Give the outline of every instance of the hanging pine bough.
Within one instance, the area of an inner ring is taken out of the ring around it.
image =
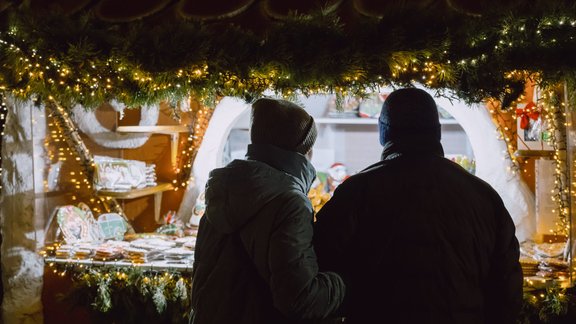
[[[113,98],[130,106],[155,104],[164,100],[175,103],[190,94],[212,108],[216,96],[236,96],[252,101],[268,89],[288,97],[296,92],[307,94],[330,92],[358,95],[382,85],[406,85],[418,82],[432,89],[450,89],[469,104],[489,98],[501,98],[507,108],[522,92],[524,81],[505,77],[508,71],[529,70],[539,72],[543,80],[557,81],[567,77],[576,70],[576,62],[571,59],[576,53],[576,11],[568,1],[546,6],[544,2],[536,1],[534,11],[520,10],[514,15],[505,10],[486,13],[480,18],[456,12],[443,16],[436,10],[419,12],[418,16],[403,12],[390,12],[380,19],[366,18],[346,26],[336,14],[319,12],[308,15],[292,15],[275,22],[261,35],[224,21],[217,24],[195,21],[176,20],[168,24],[146,24],[144,20],[124,24],[99,21],[90,11],[66,16],[43,12],[41,16],[15,9],[8,13],[8,29],[0,33],[0,87],[24,98],[33,96],[52,97],[68,108],[77,103],[90,108]]]
[[[190,273],[175,271],[152,271],[137,267],[101,267],[81,266],[70,264],[49,264],[55,274],[62,277],[68,276],[72,279],[73,285],[72,289],[59,296],[59,301],[73,307],[90,307],[93,311],[92,315],[106,322],[135,323],[156,322],[187,323],[190,306],[190,297],[188,293],[191,289],[191,277]]]

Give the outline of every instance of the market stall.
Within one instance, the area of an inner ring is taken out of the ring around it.
[[[142,1],[40,1],[0,1],[0,126],[2,133],[1,187],[3,310],[4,322],[54,322],[86,316],[68,312],[54,298],[58,292],[106,320],[139,321],[116,312],[118,308],[135,307],[147,309],[138,315],[167,322],[185,322],[195,235],[203,209],[202,189],[210,170],[241,154],[230,147],[247,126],[238,126],[253,99],[266,95],[300,101],[313,113],[321,130],[315,163],[322,166],[324,183],[309,195],[318,209],[338,184],[373,158],[345,148],[372,136],[379,101],[393,87],[413,85],[427,89],[448,112],[442,126],[464,138],[453,158],[497,189],[514,219],[521,246],[526,293],[524,318],[532,320],[566,316],[575,285],[574,167],[575,163],[573,113],[576,92],[574,51],[575,9],[572,1],[535,1],[529,5],[513,1],[371,1],[367,0],[291,1],[258,0],[197,2],[188,0]],[[75,298],[79,292],[90,298]]]

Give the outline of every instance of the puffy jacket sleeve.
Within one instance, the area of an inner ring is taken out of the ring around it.
[[[501,200],[498,198],[500,207],[496,217],[496,243],[492,258],[492,262],[486,284],[485,294],[486,318],[486,323],[515,323],[517,317],[520,311],[522,304],[522,288],[523,278],[519,261],[519,244],[515,235],[515,226],[510,215],[505,208]]]
[[[269,255],[270,283],[274,305],[279,310],[290,317],[309,319],[314,318],[325,318],[336,310],[344,299],[345,287],[343,281],[337,274],[330,272],[319,272],[315,252],[312,245],[313,230],[312,226],[313,214],[312,206],[304,195],[294,195],[280,206],[278,222],[272,232],[269,242]]]

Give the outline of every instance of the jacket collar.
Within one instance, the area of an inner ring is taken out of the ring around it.
[[[285,150],[269,144],[249,144],[246,156],[248,160],[256,160],[267,164],[274,168],[284,172],[294,177],[305,194],[307,194],[316,176],[316,170],[308,159],[303,155],[297,152]]]
[[[430,154],[444,157],[444,152],[441,143],[437,139],[415,138],[401,140],[389,141],[384,145],[381,160],[390,160],[403,155],[426,155]]]

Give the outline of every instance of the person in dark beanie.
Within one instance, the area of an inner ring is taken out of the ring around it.
[[[346,317],[346,323],[428,323],[457,324],[484,323],[488,324],[515,323],[522,301],[522,275],[519,260],[519,245],[515,235],[515,226],[500,197],[489,185],[444,156],[441,141],[441,130],[435,101],[426,91],[414,88],[393,91],[384,102],[379,120],[380,142],[384,146],[381,161],[350,177],[337,188],[333,196],[317,214],[313,240],[321,271],[333,271],[341,275],[346,285],[347,295],[338,313]]]
[[[341,277],[331,272],[319,272],[315,252],[311,244],[313,233],[313,208],[307,195],[316,173],[309,160],[317,132],[314,120],[304,109],[288,101],[263,98],[252,104],[251,139],[245,160],[235,160],[224,167],[211,171],[206,187],[206,211],[200,222],[195,251],[193,270],[191,323],[199,324],[210,323],[256,324],[261,323],[296,323],[314,319],[324,319],[339,307],[344,298],[345,288]]]

